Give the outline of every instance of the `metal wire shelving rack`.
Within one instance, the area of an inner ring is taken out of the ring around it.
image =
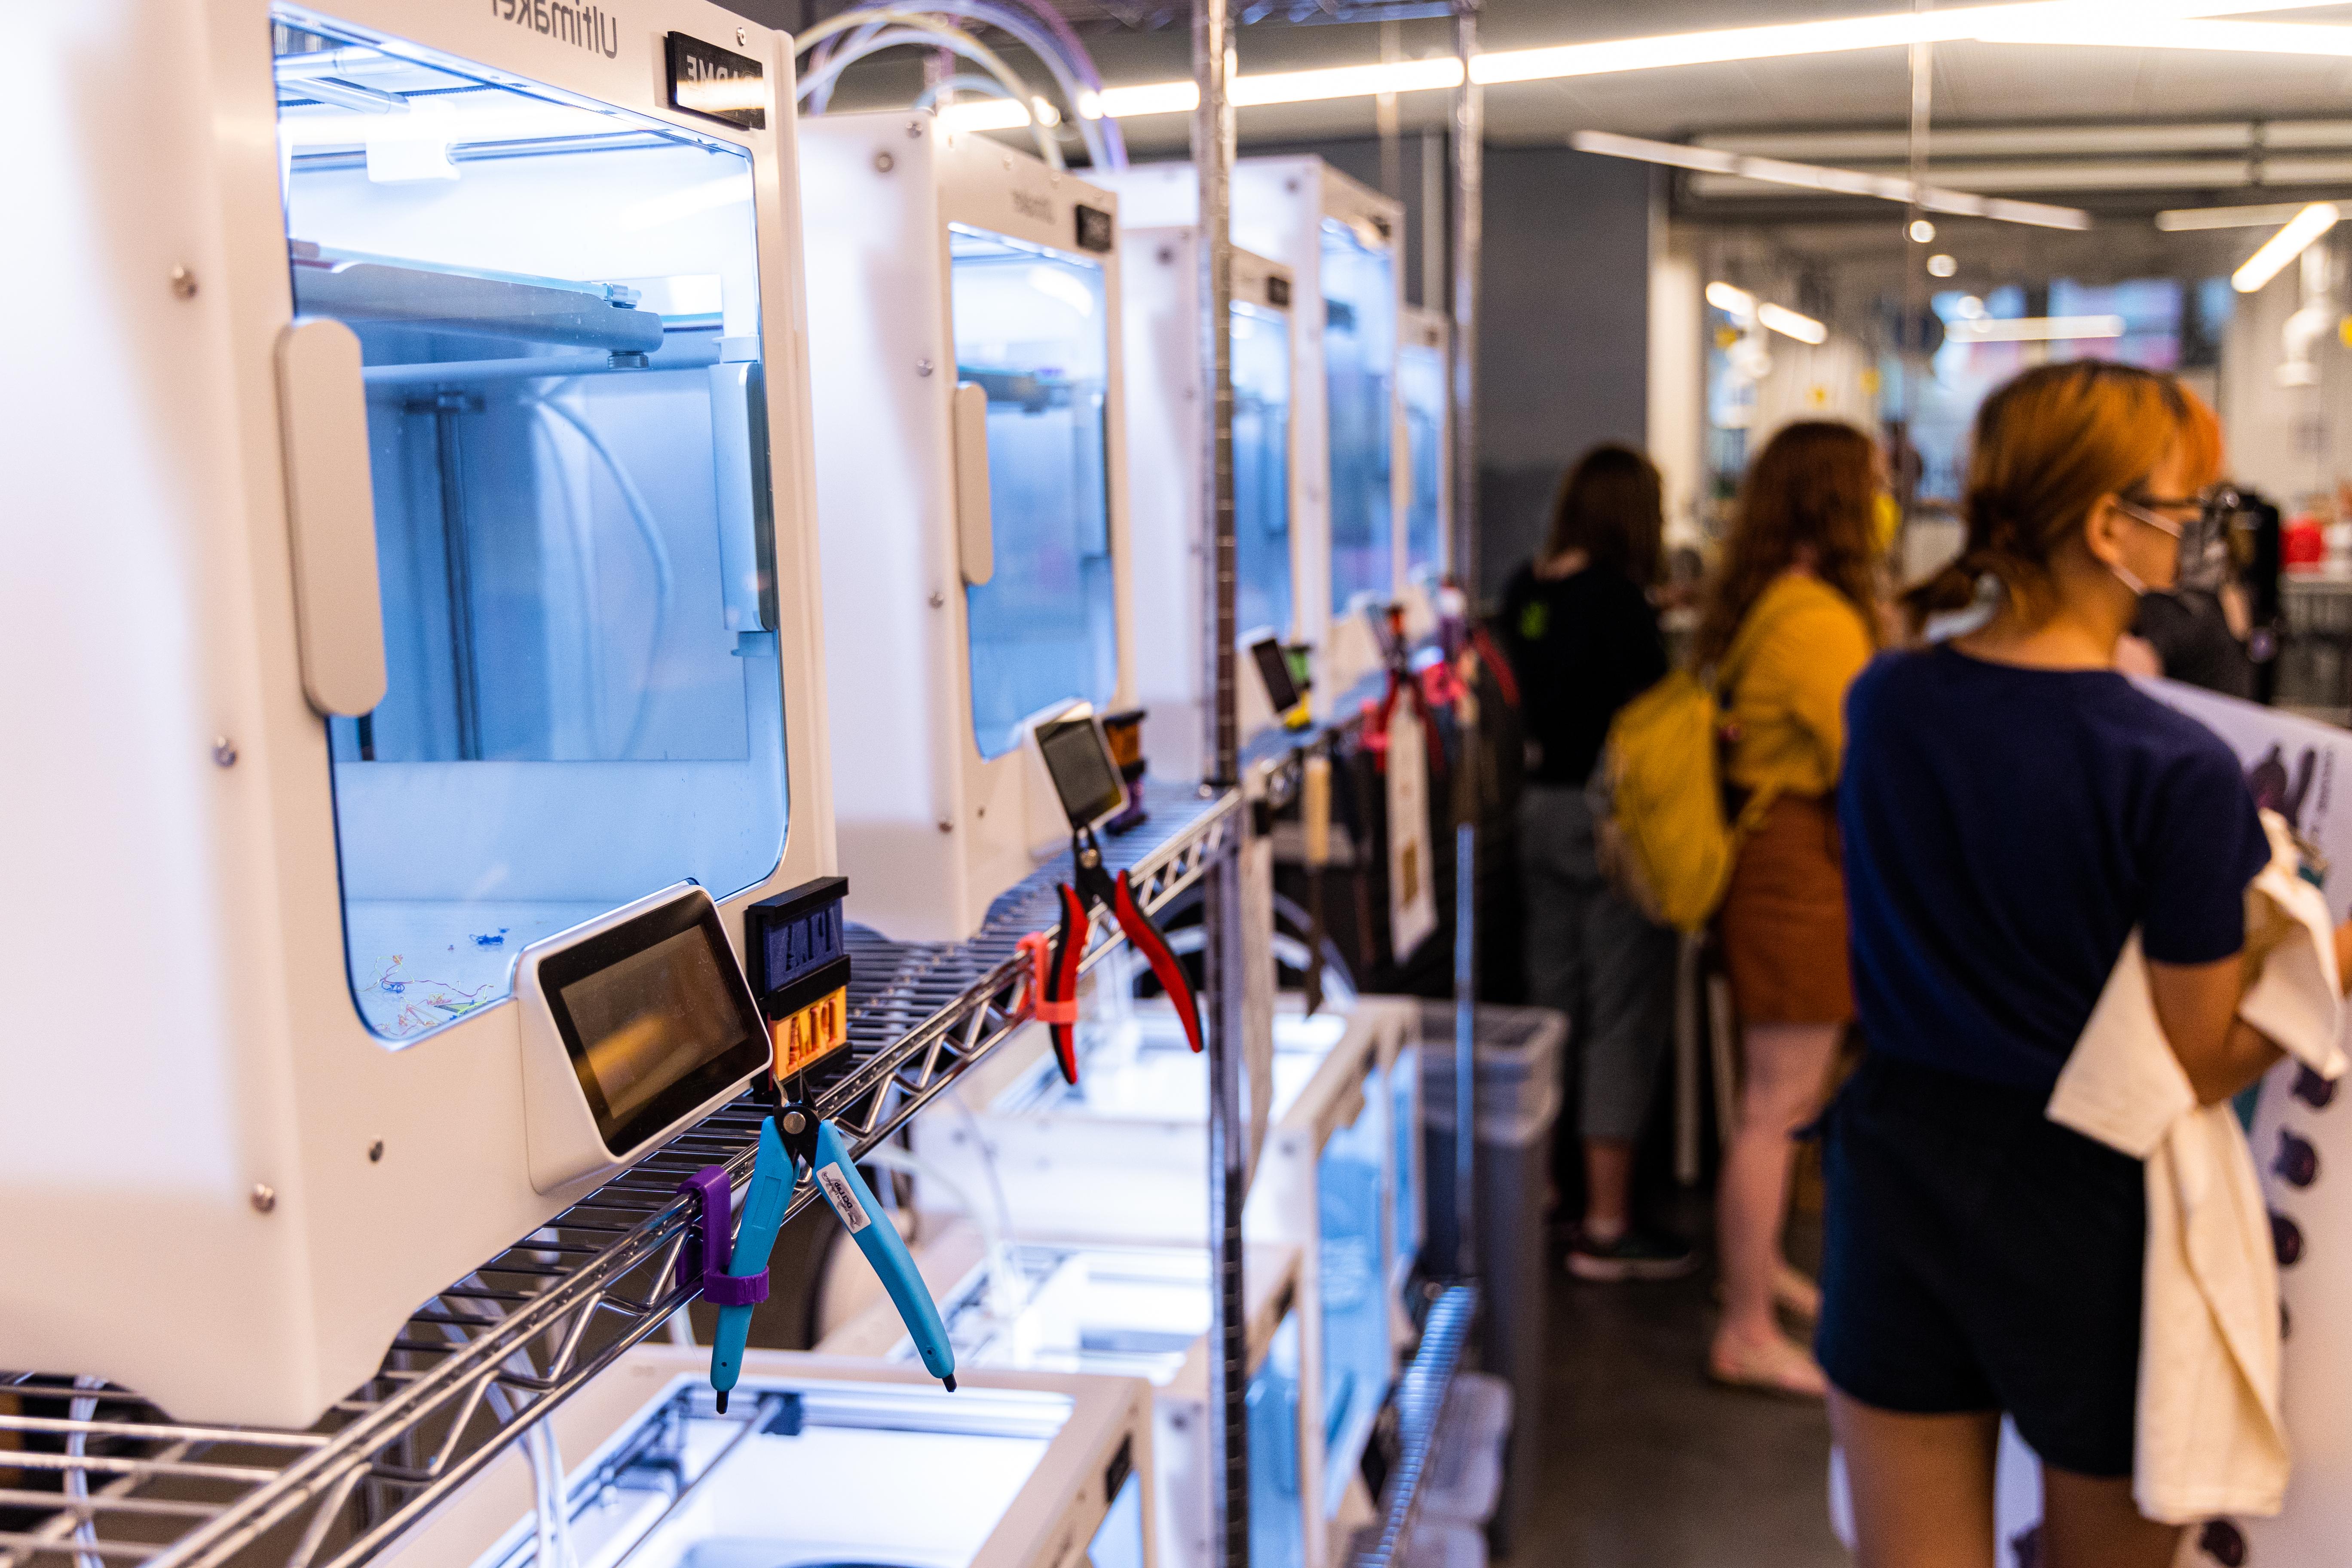
[[[409,1320],[375,1375],[306,1433],[178,1423],[136,1394],[86,1377],[0,1371],[0,1568],[104,1568],[129,1563],[161,1568],[358,1568],[528,1434],[545,1415],[692,1300],[674,1269],[694,1211],[676,1192],[680,1179],[706,1164],[723,1164],[738,1185],[748,1180],[761,1112],[742,1100],[720,1110],[425,1303]],[[1000,898],[976,938],[961,944],[907,944],[853,929],[848,1051],[810,1074],[817,1103],[861,1152],[889,1137],[1013,1034],[1026,1017],[1020,937],[1057,920],[1055,885],[1069,875],[1065,855]],[[1240,840],[1241,797],[1149,785],[1150,822],[1105,846],[1108,865],[1128,870],[1147,910],[1169,905]],[[1124,940],[1114,924],[1099,921],[1085,963],[1091,969]],[[813,1200],[804,1187],[791,1212]]]

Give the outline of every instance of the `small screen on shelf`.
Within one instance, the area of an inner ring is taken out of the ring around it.
[[[583,1092],[608,1151],[622,1155],[763,1065],[769,1054],[766,1032],[709,900],[681,898],[542,960],[540,977]]]
[[[1065,812],[1074,827],[1085,827],[1118,811],[1127,800],[1123,783],[1099,725],[1092,717],[1057,720],[1039,726],[1036,732],[1040,749]]]
[[[1271,708],[1276,716],[1286,714],[1299,704],[1301,695],[1293,679],[1287,655],[1277,637],[1268,635],[1251,643],[1250,653],[1265,688]]]

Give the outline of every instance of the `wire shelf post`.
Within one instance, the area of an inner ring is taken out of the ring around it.
[[[1216,1268],[1213,1301],[1210,1415],[1211,1446],[1223,1468],[1213,1489],[1215,1561],[1225,1568],[1245,1568],[1250,1559],[1246,1399],[1248,1352],[1242,1233],[1247,1136],[1241,1101],[1242,1058],[1247,1035],[1243,970],[1251,939],[1270,942],[1271,935],[1244,929],[1239,847],[1249,827],[1244,816],[1204,882],[1203,980],[1208,994],[1208,1157],[1210,1244]],[[1199,187],[1199,249],[1203,425],[1202,502],[1209,550],[1202,607],[1207,703],[1203,754],[1210,761],[1203,789],[1233,789],[1240,773],[1234,658],[1235,554],[1232,384],[1230,186],[1236,136],[1229,88],[1234,59],[1227,0],[1192,0],[1192,60],[1199,97],[1191,137]]]

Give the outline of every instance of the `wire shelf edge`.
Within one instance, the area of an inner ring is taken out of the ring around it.
[[[694,1299],[674,1280],[692,1210],[674,1191],[680,1178],[707,1164],[721,1164],[739,1191],[749,1179],[761,1112],[739,1098],[423,1304],[394,1342],[378,1373],[303,1434],[169,1420],[136,1393],[60,1373],[0,1373],[0,1568],[47,1568],[63,1557],[84,1568],[134,1562],[154,1568],[281,1563],[287,1568],[358,1568],[494,1461],[543,1416]],[[820,1111],[841,1126],[858,1155],[894,1133],[1022,1027],[1020,935],[1053,925],[1066,853],[999,898],[976,938],[956,944],[898,943],[853,926],[848,1059],[818,1065],[810,1075]],[[1129,870],[1147,910],[1168,906],[1239,842],[1242,800],[1235,791],[1205,797],[1190,786],[1146,784],[1147,824],[1105,845],[1107,865]],[[1098,917],[1084,963],[1090,970],[1125,941],[1115,923]],[[24,1482],[61,1472],[64,1490],[52,1493]],[[64,1415],[26,1415],[26,1404],[66,1406]],[[795,1194],[787,1218],[814,1200],[806,1187]]]

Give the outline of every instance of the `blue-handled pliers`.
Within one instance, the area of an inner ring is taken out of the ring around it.
[[[763,1071],[753,1082],[752,1095],[770,1110],[762,1121],[753,1173],[726,1274],[733,1279],[762,1276],[793,1192],[802,1179],[813,1180],[888,1290],[928,1372],[955,1390],[953,1350],[937,1308],[900,1236],[858,1172],[837,1129],[804,1101],[783,1103],[773,1079]],[[720,1305],[709,1376],[722,1413],[740,1373],[753,1305]]]

